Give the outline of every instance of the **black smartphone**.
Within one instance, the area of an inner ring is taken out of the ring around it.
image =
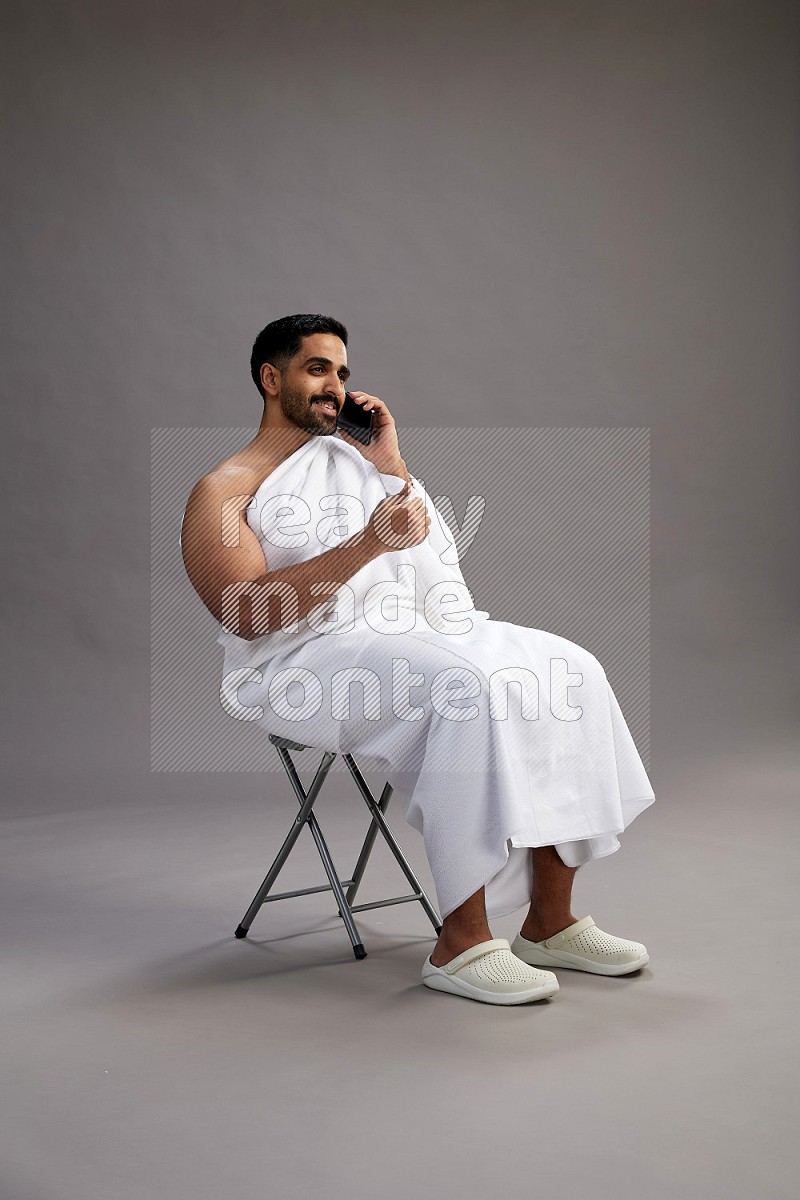
[[[353,399],[349,392],[345,392],[345,399],[337,420],[336,429],[342,428],[355,439],[365,445],[369,445],[372,439],[373,423],[373,413],[366,411],[364,407]]]

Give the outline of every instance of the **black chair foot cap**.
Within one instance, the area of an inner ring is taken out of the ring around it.
[[[242,939],[247,937],[248,930],[239,925],[235,931],[235,937],[238,939]]]
[[[354,954],[356,959],[363,959],[367,956],[367,952],[363,944],[359,943],[353,947]]]
[[[435,926],[435,931],[437,935],[437,936],[441,934],[442,928],[442,926]]]

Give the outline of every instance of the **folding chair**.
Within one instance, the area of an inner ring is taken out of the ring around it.
[[[303,788],[289,750],[302,751],[309,747],[270,733],[270,740],[275,746],[300,805],[300,809],[268,873],[235,933],[236,938],[245,938],[256,915],[264,903],[332,890],[338,903],[338,915],[342,918],[350,938],[356,959],[364,959],[367,954],[353,917],[354,913],[385,906],[415,901],[419,901],[438,935],[441,929],[441,920],[392,835],[384,817],[393,788],[386,782],[379,800],[375,799],[352,755],[345,752],[342,756],[371,814],[372,819],[351,878],[343,880],[339,878],[317,820],[312,810],[326,776],[337,754],[331,751],[324,751],[321,762],[307,791]],[[379,829],[413,890],[412,894],[356,905],[352,904],[362,878]],[[305,888],[270,895],[272,886],[285,863],[304,825],[308,825],[330,882],[326,885]]]

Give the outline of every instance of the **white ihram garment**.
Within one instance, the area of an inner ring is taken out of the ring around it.
[[[488,612],[476,610],[460,570],[452,534],[422,485],[412,476],[413,492],[424,500],[432,519],[427,539],[415,547],[384,553],[362,568],[337,593],[325,584],[319,594],[328,598],[297,625],[248,642],[221,626],[218,641],[225,649],[221,699],[228,711],[274,732],[315,748],[354,753],[364,766],[378,770],[402,799],[406,820],[422,834],[443,918],[485,884],[488,916],[510,913],[529,903],[532,871],[528,847],[554,844],[565,864],[575,867],[618,850],[618,835],[656,797],[602,665],[588,650],[555,634],[489,618]],[[245,517],[262,544],[269,571],[317,557],[363,528],[380,500],[403,489],[403,479],[379,472],[355,448],[336,436],[313,436],[263,480]],[[499,686],[488,678],[500,668],[524,668],[521,683]],[[348,667],[344,681],[331,678]]]

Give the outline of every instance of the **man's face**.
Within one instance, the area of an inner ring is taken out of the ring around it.
[[[288,420],[311,434],[330,435],[335,432],[338,414],[343,404],[346,381],[350,373],[347,363],[346,348],[340,338],[332,334],[314,334],[305,337],[298,352],[290,361],[285,371],[281,374],[279,399],[283,413]]]

